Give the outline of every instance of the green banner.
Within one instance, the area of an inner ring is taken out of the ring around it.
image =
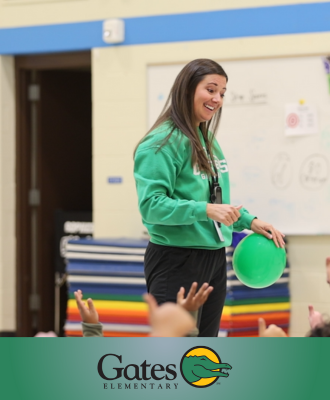
[[[149,399],[239,399],[263,399],[270,400],[327,398],[329,393],[330,347],[328,338],[279,338],[275,339],[243,338],[76,338],[42,339],[38,338],[0,338],[1,356],[0,370],[1,376],[1,398],[5,400],[24,399],[42,400]]]

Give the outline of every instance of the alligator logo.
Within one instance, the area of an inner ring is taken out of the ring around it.
[[[180,370],[183,377],[188,384],[195,387],[206,387],[212,385],[221,377],[227,377],[230,375],[221,369],[229,370],[233,368],[229,364],[221,362],[219,355],[213,350],[207,347],[193,347],[186,352],[181,359]]]

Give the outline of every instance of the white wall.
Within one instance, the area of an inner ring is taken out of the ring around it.
[[[14,331],[16,328],[15,303],[16,299],[15,280],[16,279],[15,272],[15,106],[14,95],[15,91],[14,70],[14,61],[12,57],[4,57],[0,56],[0,331]]]
[[[193,59],[202,57],[226,60],[324,54],[329,52],[330,33],[321,34],[309,34],[235,39],[137,46],[131,46],[94,49],[92,55],[93,98],[93,194],[95,233],[97,237],[114,237],[123,236],[140,237],[144,230],[138,213],[133,174],[133,148],[147,130],[147,89],[146,84],[147,66],[151,64],[185,63]],[[330,237],[289,237],[289,251],[292,270],[292,318],[291,333],[296,336],[303,336],[307,329],[305,305],[310,301],[323,310],[330,310],[330,288],[327,294],[324,271],[324,257],[330,253]],[[123,185],[107,185],[107,176],[123,176]],[[317,292],[317,288],[324,288],[322,297]],[[313,281],[313,285],[307,284]]]

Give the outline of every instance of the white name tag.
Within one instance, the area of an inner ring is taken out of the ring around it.
[[[221,229],[219,226],[217,221],[213,221],[214,223],[215,228],[217,232],[219,238],[221,242],[224,242],[224,239],[222,234]]]

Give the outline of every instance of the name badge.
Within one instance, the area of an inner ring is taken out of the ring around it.
[[[217,232],[219,238],[221,242],[224,242],[224,238],[222,234],[221,229],[218,222],[217,221],[213,221],[214,223],[215,228]]]

